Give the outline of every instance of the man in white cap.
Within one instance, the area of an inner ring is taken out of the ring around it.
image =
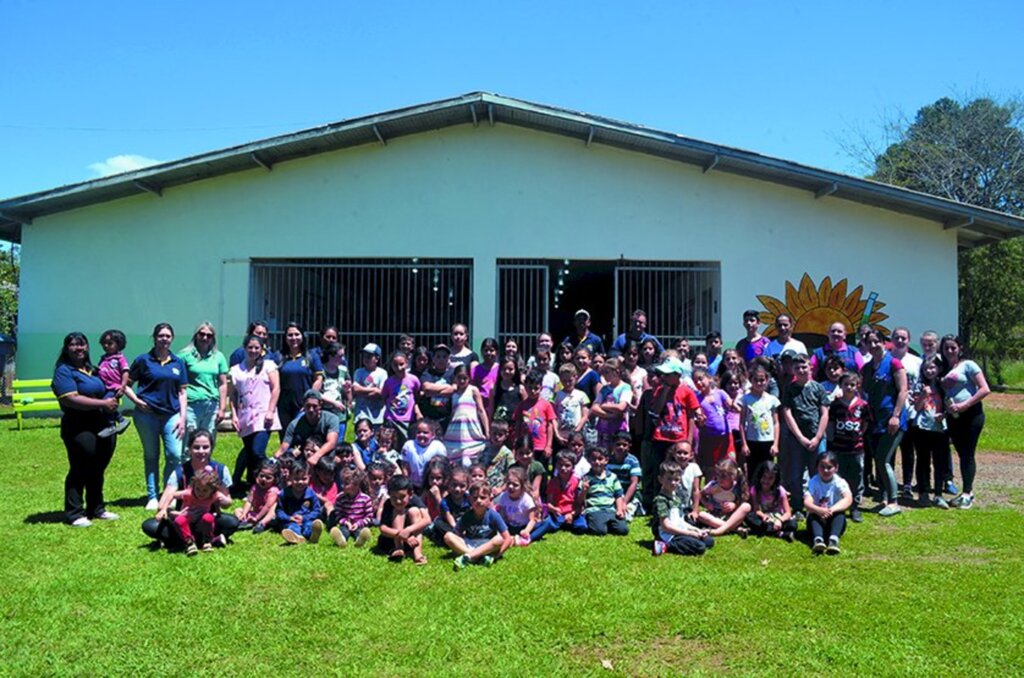
[[[597,335],[590,332],[591,320],[591,314],[585,309],[578,309],[574,315],[574,324],[576,331],[576,336],[568,336],[563,340],[562,344],[569,344],[574,347],[574,351],[582,347],[587,347],[590,351],[592,355],[605,352],[602,339]]]

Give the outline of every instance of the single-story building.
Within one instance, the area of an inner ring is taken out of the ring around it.
[[[445,336],[455,320],[469,324],[474,347],[485,336],[518,338],[530,349],[535,333],[548,328],[559,338],[570,331],[573,311],[588,308],[595,331],[609,340],[626,328],[632,309],[645,308],[650,332],[668,340],[684,336],[700,342],[709,330],[722,330],[728,344],[742,336],[741,312],[760,309],[766,321],[785,308],[795,319],[797,335],[815,339],[835,319],[951,332],[957,326],[957,250],[1024,233],[1024,220],[1006,214],[619,121],[486,93],[471,94],[309,129],[135,171],[0,201],[0,238],[22,243],[19,376],[47,376],[67,330],[81,330],[94,339],[111,326],[127,333],[129,357],[149,349],[153,323],[166,320],[176,326],[181,346],[199,321],[212,320],[225,350],[237,345],[249,319],[262,318],[278,329],[294,318],[310,331],[335,323],[351,348],[373,338],[390,347],[404,331],[426,346]]]

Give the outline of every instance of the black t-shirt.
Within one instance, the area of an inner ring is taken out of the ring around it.
[[[390,500],[389,500],[384,503],[381,515],[381,525],[390,525],[395,519],[394,507]],[[413,507],[425,510],[427,509],[421,498],[413,494],[407,504],[407,509]]]

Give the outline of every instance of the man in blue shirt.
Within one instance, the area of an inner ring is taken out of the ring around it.
[[[584,309],[579,309],[574,316],[574,323],[576,330],[576,336],[567,336],[562,343],[572,345],[575,351],[582,347],[587,347],[590,351],[592,355],[605,352],[603,341],[599,336],[590,332],[591,321],[591,317],[588,311]]]
[[[653,340],[656,345],[657,351],[659,355],[664,351],[664,347],[656,336],[646,333],[647,323],[647,315],[645,311],[638,309],[633,312],[631,319],[631,327],[628,332],[622,334],[617,337],[612,346],[610,352],[612,356],[620,356],[628,339],[632,339],[640,343],[648,339]]]

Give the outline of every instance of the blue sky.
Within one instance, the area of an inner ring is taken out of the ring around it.
[[[883,118],[901,112],[909,114],[942,96],[1017,95],[1023,91],[1024,2],[681,2],[365,3],[179,2],[169,3],[0,0],[0,88],[5,104],[0,111],[0,199],[83,180],[147,159],[169,160],[306,127],[479,90],[590,112],[843,172],[863,172],[841,144],[863,131],[875,136]]]

